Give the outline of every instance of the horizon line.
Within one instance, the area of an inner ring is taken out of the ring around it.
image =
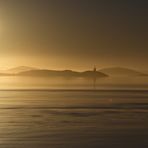
[[[95,67],[94,64],[91,69],[85,69],[81,70],[69,68],[63,68],[59,69],[61,68],[57,69],[59,68],[54,69],[52,68],[50,69],[49,67],[43,68],[42,68],[38,66],[29,66],[23,65],[21,66],[15,66],[2,69],[0,67],[0,71],[5,71],[17,68],[22,68],[20,67],[24,68],[22,67],[27,68],[31,68],[35,70],[54,70],[61,71],[68,70],[81,72],[84,71],[93,70],[94,68],[94,66],[97,70],[97,71],[100,70],[108,68],[123,68],[132,70],[141,71],[140,69],[134,67],[120,66],[115,65],[117,66],[105,66],[101,68],[97,68],[96,64]]]

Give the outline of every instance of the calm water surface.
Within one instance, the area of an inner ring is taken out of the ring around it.
[[[99,90],[88,89],[89,84],[85,89],[80,89],[74,85],[70,89],[63,87],[65,89],[54,89],[49,89],[49,85],[45,90],[45,86],[37,90],[34,84],[34,89],[16,89],[18,86],[14,86],[16,85],[28,86],[30,84],[26,82],[22,84],[17,82],[13,87],[11,86],[14,82],[14,80],[4,83],[1,79],[0,104],[0,148],[77,148],[125,148],[148,148],[148,92],[146,83],[138,85],[132,89],[123,89],[124,84],[118,90],[113,87],[115,89],[108,89],[112,85],[108,85],[107,89]],[[2,90],[2,84],[9,85],[11,88]],[[66,84],[61,82],[60,87]],[[69,79],[66,85],[69,86]],[[128,85],[132,88],[132,85]],[[74,84],[78,82],[75,81]],[[37,85],[38,89],[39,85]],[[21,87],[25,88],[29,87]]]

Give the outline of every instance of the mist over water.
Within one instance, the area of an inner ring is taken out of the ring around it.
[[[93,79],[71,79],[57,78],[27,77],[0,77],[0,148],[25,148],[29,147],[34,148],[45,148],[49,147],[56,148],[68,148],[66,147],[75,148],[75,147],[82,148],[99,148],[97,147],[106,148],[130,148],[132,147],[137,148],[141,147],[144,148],[148,147],[147,137],[148,135],[148,94],[147,85],[148,80],[146,77],[136,78],[104,78],[98,79],[94,88]]]
[[[31,77],[11,76],[3,76],[5,77],[0,77],[0,89],[44,89],[95,89],[106,89],[104,90],[111,89],[146,89],[147,91],[148,85],[148,77],[144,76],[138,77],[111,77],[99,78],[94,82],[93,78],[74,78],[54,77]]]
[[[148,46],[148,0],[0,0],[0,148],[148,148]]]

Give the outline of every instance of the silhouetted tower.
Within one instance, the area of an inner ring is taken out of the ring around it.
[[[93,68],[94,74],[96,74],[97,68],[96,70],[96,66],[94,66],[94,70]]]
[[[96,89],[96,85],[97,75],[96,76],[97,72],[96,66],[94,66],[93,73],[93,88]]]

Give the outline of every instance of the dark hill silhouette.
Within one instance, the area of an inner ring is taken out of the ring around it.
[[[31,71],[27,71],[19,73],[18,75],[23,76],[48,76],[52,77],[50,76],[54,77],[52,76],[68,77],[95,77],[93,76],[98,77],[106,77],[107,75],[101,72],[95,72],[95,73],[92,71],[76,72],[77,71],[67,70],[60,71],[54,70],[29,70]]]
[[[83,71],[85,72],[81,72],[81,76],[84,77],[103,77],[108,76],[108,75],[101,72],[97,72],[96,70],[96,72],[92,71]]]
[[[131,69],[127,68],[119,67],[114,67],[101,69],[98,71],[93,71],[95,70],[89,71],[80,72],[69,70],[61,70],[63,71],[57,70],[39,69],[31,67],[24,66],[20,66],[15,68],[14,68],[6,70],[7,71],[2,71],[0,72],[0,76],[15,76],[44,76],[48,77],[48,76],[52,77],[56,76],[65,77],[91,77],[95,78],[99,77],[114,76],[148,76],[148,74],[143,73],[136,70]]]
[[[145,74],[136,70],[131,69],[127,68],[119,67],[112,67],[110,68],[106,68],[99,70],[99,71],[104,73],[110,76],[147,76],[147,74]]]
[[[4,71],[4,73],[8,73],[15,74],[26,71],[32,70],[36,70],[37,68],[25,66],[19,66],[17,67],[11,68],[7,70]]]

